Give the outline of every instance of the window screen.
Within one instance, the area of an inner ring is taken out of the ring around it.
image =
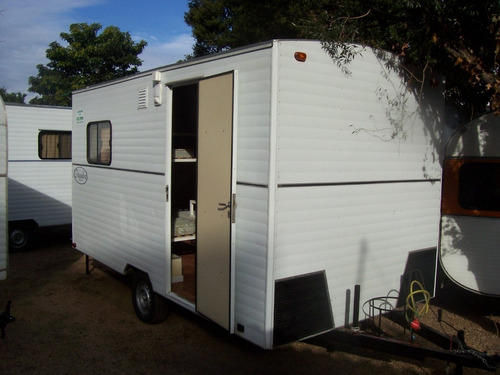
[[[88,124],[87,129],[87,161],[92,164],[111,165],[111,123],[108,121],[101,121],[99,122],[93,122]]]
[[[463,208],[471,210],[500,211],[500,163],[486,162],[467,162],[460,168],[459,177],[459,203]]]
[[[40,130],[38,138],[38,154],[41,159],[71,159],[71,131],[58,131]]]

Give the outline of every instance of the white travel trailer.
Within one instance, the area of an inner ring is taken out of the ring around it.
[[[500,118],[490,111],[461,126],[449,140],[446,148],[443,169],[442,213],[440,231],[440,262],[447,276],[456,283],[464,288],[477,293],[500,297],[500,252],[498,246],[500,238]]]
[[[4,280],[7,276],[8,260],[7,229],[7,149],[7,118],[5,106],[2,98],[0,96],[0,280]]]
[[[419,278],[433,294],[437,254],[441,169],[439,161],[441,121],[445,104],[439,90],[420,82],[413,85],[386,54],[364,49],[348,67],[350,74],[344,73],[316,41],[273,41],[164,67],[73,92],[73,247],[119,272],[134,272],[133,301],[137,316],[147,322],[157,322],[165,316],[167,301],[173,301],[263,348],[270,348],[351,323],[349,291],[359,284],[361,302],[400,290],[402,278]]]
[[[71,107],[61,107],[39,106],[7,103],[6,108],[9,120],[8,159],[9,173],[8,196],[9,232],[9,246],[11,251],[27,250],[33,246],[39,228],[61,226],[71,224]]]

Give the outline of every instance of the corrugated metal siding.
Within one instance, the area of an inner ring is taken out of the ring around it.
[[[441,232],[440,255],[444,270],[450,278],[465,288],[485,294],[498,295],[500,282],[500,258],[498,254],[498,245],[500,241],[500,223],[498,219],[446,215],[441,218]]]
[[[9,220],[35,220],[39,226],[47,226],[71,224],[71,163],[67,161],[59,162],[41,161],[39,162],[9,162],[8,198]]]
[[[271,84],[270,77],[271,73],[270,64],[270,54],[268,51],[267,54],[260,58],[260,62],[254,66],[252,71],[242,71],[240,74],[238,100],[238,126],[237,155],[238,159],[237,164],[237,181],[242,182],[267,185],[269,176],[269,147],[271,100],[270,101],[271,89]]]
[[[254,343],[261,346],[265,346],[265,335],[266,329],[265,325],[267,273],[268,192],[267,188],[252,187],[237,185],[237,203],[238,201],[236,228],[235,281],[235,323],[243,325],[245,329],[244,333],[237,333]]]
[[[138,109],[138,91],[150,86],[148,92],[153,93],[151,75],[126,81],[120,85],[111,85],[99,90],[86,91],[73,97],[73,107],[75,112],[80,114],[80,119],[74,119],[73,130],[73,163],[87,170],[87,182],[81,185],[73,181],[73,240],[82,251],[119,272],[123,272],[128,264],[148,273],[155,291],[165,295],[170,273],[167,263],[167,234],[165,185],[166,187],[166,139],[167,135],[166,114],[166,106],[155,106],[151,95],[147,98],[149,102],[147,108]],[[86,130],[89,122],[107,120],[111,121],[112,145],[111,166],[89,166],[86,157]]]
[[[435,160],[441,158],[441,144],[434,144],[439,137],[437,130],[438,117],[443,115],[443,106],[426,107],[426,113],[417,111],[418,98],[408,91],[396,72],[388,71],[368,48],[348,66],[352,74],[348,76],[342,73],[318,44],[294,44],[280,43],[280,67],[278,95],[277,166],[279,184],[302,183],[326,183],[352,181],[381,181],[407,179],[440,178],[440,168]],[[294,51],[301,49],[309,55],[306,63],[298,63],[293,57]],[[396,102],[406,101],[399,109],[392,109],[389,116],[387,110],[391,109],[389,101]],[[404,128],[392,138],[396,119]]]
[[[274,280],[326,269],[336,326],[344,324],[346,290],[361,284],[361,302],[399,290],[409,252],[438,246],[438,233],[442,144],[439,128],[444,108],[442,97],[435,92],[424,96],[425,111],[418,109],[418,100],[394,71],[387,70],[368,48],[347,67],[353,74],[345,76],[318,44],[281,42],[280,47],[280,62],[278,82],[278,110],[276,148],[277,152],[277,185],[275,219]],[[294,61],[294,51],[307,52],[306,63]],[[394,124],[402,125],[402,129],[394,134]]]
[[[361,302],[376,296],[386,295],[392,290],[399,290],[400,278],[404,271],[408,253],[413,250],[436,247],[438,240],[438,224],[440,183],[418,183],[384,184],[291,188],[278,188],[276,212],[276,243],[274,255],[275,280],[311,272],[326,270],[336,325],[344,323],[345,293],[356,284],[361,284]]]
[[[167,127],[168,107],[165,103],[159,108],[149,101],[147,109],[136,109],[137,91],[147,86],[152,90],[150,76],[143,76],[100,89],[83,91],[74,95],[73,104],[75,112],[82,111],[83,120],[73,126],[73,163],[86,166],[85,135],[86,124],[91,121],[110,120],[112,124],[112,168],[165,174],[167,160],[166,140],[169,136]],[[162,75],[167,85],[193,81],[201,77],[218,74],[236,69],[239,73],[238,91],[237,127],[238,141],[237,178],[238,182],[267,185],[268,176],[269,130],[270,52],[263,50],[244,56],[235,56],[215,62],[198,64],[181,69],[165,70]],[[152,277],[165,280],[156,290],[160,292],[165,289],[168,269],[166,262],[156,258],[160,253],[158,240],[162,239],[163,253],[166,253],[165,227],[169,225],[163,216],[163,230],[142,225],[130,232],[111,228],[115,219],[109,220],[109,213],[102,217],[96,217],[96,223],[84,218],[93,206],[92,200],[95,195],[106,196],[112,206],[123,205],[117,200],[119,194],[108,194],[105,190],[116,191],[115,184],[131,187],[129,183],[113,181],[103,174],[97,178],[103,178],[103,185],[90,188],[86,185],[73,187],[77,195],[74,199],[75,206],[79,199],[90,202],[90,206],[83,204],[74,207],[74,233],[82,250],[120,271],[127,263],[136,264],[142,256],[134,247],[141,246],[141,252],[146,252],[145,257],[155,258],[153,266],[143,260],[140,266],[145,272],[156,266]],[[265,276],[266,265],[260,259],[261,255],[252,255],[255,246],[258,250],[263,246],[251,245],[250,249],[241,253],[242,257],[249,256],[247,269]],[[169,176],[164,176],[162,182],[156,185],[158,196],[149,197],[158,209],[165,206],[165,180]],[[123,237],[127,244],[121,251],[107,239],[110,230],[114,239]],[[156,239],[147,247],[142,238],[135,233],[138,229],[144,236]],[[151,191],[152,185],[134,188],[136,194]],[[118,171],[107,171],[108,175],[123,179],[126,173]],[[245,288],[246,275],[236,280],[236,288]],[[235,309],[248,313],[248,320],[255,319],[251,312],[239,306],[237,301]],[[238,186],[238,216],[244,211],[245,204],[240,202]],[[105,221],[106,230],[95,228],[101,221]],[[129,173],[130,178],[142,180],[142,175]],[[261,312],[256,325],[264,326]],[[86,197],[81,195],[84,190],[93,191]],[[266,291],[262,290],[257,298],[262,299]],[[254,335],[250,326],[245,334]],[[238,218],[236,226],[237,233],[240,227]],[[92,233],[92,238],[83,238]],[[150,204],[145,201],[144,209]],[[96,208],[103,207],[103,201]],[[248,249],[249,241],[243,248]],[[161,180],[159,175],[154,181]],[[236,241],[241,236],[237,234]]]
[[[0,176],[4,177],[7,173],[7,129],[6,125],[2,124],[2,122],[0,122],[0,172]],[[0,108],[0,121],[2,121],[1,118],[2,114],[1,107]],[[1,101],[0,103],[0,107],[2,105]]]
[[[403,272],[408,251],[436,245],[440,186],[427,181],[395,184],[345,185],[352,182],[439,177],[437,162],[439,156],[428,139],[423,139],[417,123],[408,129],[408,140],[398,138],[389,142],[382,139],[389,134],[384,106],[374,92],[382,83],[367,85],[369,81],[380,80],[380,67],[374,72],[372,63],[358,58],[360,66],[351,66],[352,70],[360,70],[360,75],[349,82],[315,42],[284,42],[279,44],[282,54],[279,66],[272,66],[271,49],[264,49],[207,62],[198,62],[178,68],[165,68],[162,72],[166,84],[174,85],[233,70],[238,70],[237,147],[237,202],[235,243],[235,324],[241,326],[237,333],[257,345],[269,347],[272,330],[272,288],[276,279],[326,269],[336,322],[343,321],[345,290],[360,281],[364,298],[394,286]],[[153,172],[159,175],[118,171],[103,184],[97,184],[94,178],[105,178],[106,168],[88,168],[88,181],[84,186],[75,184],[74,213],[75,239],[84,251],[117,270],[131,262],[153,275],[154,288],[159,292],[168,282],[165,231],[168,226],[165,215],[164,188],[168,175],[165,144],[168,138],[166,105],[157,108],[150,102],[146,110],[137,109],[137,92],[147,86],[151,89],[151,77],[145,76],[75,93],[73,101],[75,111],[83,110],[84,121],[75,125],[73,136],[74,163],[85,165],[85,126],[90,121],[111,120],[113,127],[113,159],[111,167]],[[317,60],[317,65],[301,65],[293,60],[293,51],[306,48],[309,56],[307,64]],[[272,69],[278,69],[278,108],[272,108]],[[341,184],[330,186],[282,187],[284,184],[304,184]],[[339,98],[358,97],[340,106],[336,105]],[[434,134],[435,118],[427,130],[429,137]],[[277,165],[269,165],[273,153],[278,155]],[[271,115],[276,110],[278,124],[271,124]],[[277,187],[271,173],[277,168]],[[378,164],[366,163],[377,157]],[[277,139],[269,139],[276,130]]]
[[[39,226],[46,226],[71,224],[71,160],[41,160],[38,155],[38,135],[40,130],[52,130],[71,131],[72,108],[17,105],[6,105],[9,124],[9,135],[8,140],[9,158],[8,204],[9,220],[35,220]]]
[[[127,264],[134,266],[148,273],[155,288],[159,292],[165,290],[167,276],[165,272],[166,265],[165,196],[164,177],[150,174],[121,171],[110,171],[102,168],[84,167],[88,175],[88,181],[82,185],[74,182],[73,213],[73,241],[87,254],[121,273]]]
[[[111,168],[123,169],[161,173],[165,173],[166,143],[166,134],[167,134],[165,105],[157,107],[151,102],[146,109],[137,109],[138,90],[147,86],[151,86],[149,92],[153,92],[151,78],[147,76],[140,79],[128,81],[122,85],[107,86],[105,90],[95,90],[74,96],[73,108],[77,111],[82,110],[81,114],[83,118],[73,126],[73,163],[80,164],[87,164],[86,155],[86,131],[88,122],[109,120],[111,124],[112,140],[112,155]],[[153,100],[150,94],[149,101]]]
[[[6,115],[3,101],[0,97],[0,281],[7,277],[8,253],[7,226],[7,130]]]
[[[40,130],[55,130],[70,131],[72,122],[72,113],[71,108],[53,107],[6,104],[6,108],[8,116],[9,126],[9,136],[8,140],[9,150],[9,161],[27,160],[31,161],[35,160],[40,161],[38,154],[38,134]]]

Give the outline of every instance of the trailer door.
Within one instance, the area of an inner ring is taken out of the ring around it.
[[[232,199],[232,150],[233,98],[233,72],[201,80],[199,84],[198,151],[197,223],[197,260],[196,303],[197,311],[229,330],[230,322],[231,266],[231,231]]]

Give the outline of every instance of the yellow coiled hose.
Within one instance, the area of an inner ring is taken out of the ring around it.
[[[411,282],[410,288],[410,292],[406,299],[406,312],[407,310],[406,317],[407,321],[410,322],[414,319],[418,319],[422,314],[426,314],[429,310],[429,303],[431,295],[423,286],[419,281],[415,280]],[[425,302],[424,302],[420,309],[417,309],[417,303],[415,300],[415,296],[422,295]],[[413,311],[413,317],[410,318],[408,315],[408,311]],[[419,289],[414,289],[416,285]]]

